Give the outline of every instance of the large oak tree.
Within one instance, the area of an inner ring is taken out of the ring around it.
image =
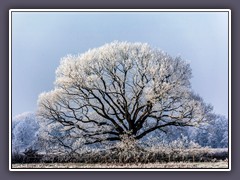
[[[167,132],[168,126],[194,126],[207,120],[207,114],[211,111],[211,107],[203,102],[202,98],[195,94],[191,88],[190,79],[192,75],[190,65],[179,57],[174,58],[162,51],[152,48],[148,44],[121,42],[114,42],[98,48],[89,50],[86,53],[74,56],[70,55],[62,59],[60,65],[57,69],[56,74],[55,89],[49,92],[43,93],[39,96],[38,105],[38,115],[51,127],[52,123],[58,124],[59,132],[70,139],[84,139],[85,144],[91,144],[99,142],[120,140],[123,135],[130,136],[135,139],[140,139],[155,131],[162,131]],[[63,140],[57,139],[64,145]]]

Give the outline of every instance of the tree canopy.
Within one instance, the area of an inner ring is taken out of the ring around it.
[[[79,138],[84,139],[85,144],[91,144],[99,142],[121,140],[122,136],[128,135],[136,139],[140,139],[152,132],[159,131],[167,132],[167,128],[171,126],[195,126],[202,122],[207,121],[208,114],[213,108],[204,102],[200,96],[194,93],[191,87],[190,80],[192,76],[190,65],[179,57],[175,58],[160,50],[153,48],[147,44],[139,43],[119,42],[115,41],[98,48],[92,49],[80,55],[69,55],[63,58],[59,66],[56,71],[55,89],[49,92],[44,92],[39,96],[38,105],[38,115],[50,128],[54,122],[58,125],[59,133],[65,132],[64,135],[73,139]]]
[[[39,125],[34,113],[30,112],[25,112],[14,117],[12,123],[12,152],[22,152],[25,150],[34,146],[36,146],[38,138]]]

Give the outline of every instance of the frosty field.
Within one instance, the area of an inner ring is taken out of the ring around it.
[[[136,164],[129,164],[131,163],[125,164],[122,163],[116,164],[111,163],[107,164],[99,164],[101,163],[94,164],[74,163],[47,163],[27,164],[13,164],[12,166],[13,170],[15,168],[24,168],[28,169],[35,168],[53,168],[51,169],[58,168],[91,168],[140,168],[188,168],[228,168],[228,162],[226,161],[221,161],[217,162],[178,162],[160,163],[156,163],[140,164],[142,163]]]

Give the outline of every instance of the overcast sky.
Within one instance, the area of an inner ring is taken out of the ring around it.
[[[37,103],[38,95],[44,91],[49,91],[54,88],[55,71],[59,64],[61,58],[69,54],[76,54],[83,53],[89,49],[101,46],[114,40],[134,42],[145,42],[168,53],[173,56],[180,56],[184,59],[190,62],[192,68],[193,76],[191,80],[193,90],[202,96],[206,103],[213,104],[215,113],[228,116],[228,12],[129,12],[13,12],[12,21],[12,116],[28,111],[35,111],[37,107]]]

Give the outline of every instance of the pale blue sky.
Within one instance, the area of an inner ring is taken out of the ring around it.
[[[89,49],[97,47],[115,40],[134,42],[145,42],[154,47],[160,48],[173,56],[180,56],[184,59],[190,62],[193,74],[192,83],[192,87],[194,91],[200,94],[207,103],[211,103],[214,107],[214,112],[227,116],[228,112],[228,12],[132,12],[12,12],[12,23],[12,116],[28,111],[35,111],[38,96],[41,92],[53,89],[55,77],[55,71],[59,64],[61,58],[69,54],[76,54],[83,53]]]

